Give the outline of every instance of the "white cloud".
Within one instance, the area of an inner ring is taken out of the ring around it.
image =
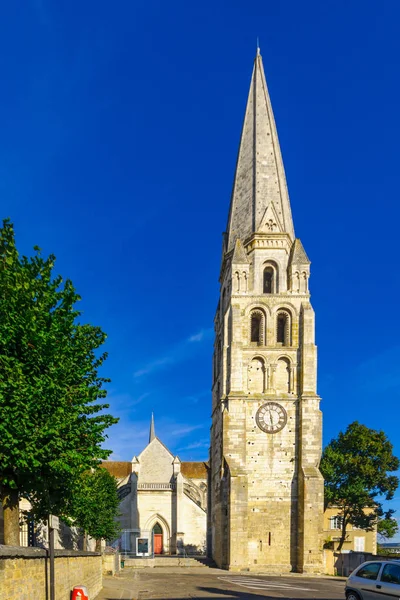
[[[176,436],[184,436],[196,430],[204,427],[203,423],[198,425],[192,426],[183,426],[177,429],[171,431],[171,435]]]
[[[121,460],[130,461],[133,456],[141,452],[148,442],[150,420],[147,422],[141,421],[134,423],[121,419],[119,423],[111,427],[108,431],[108,439],[104,442],[103,446],[108,449],[113,450],[109,460]]]
[[[187,340],[191,343],[196,342],[200,342],[206,339],[208,339],[213,335],[213,331],[212,327],[207,329],[203,329],[198,332],[198,333],[191,335]]]
[[[159,369],[159,368],[175,362],[174,358],[171,354],[171,356],[166,356],[162,358],[156,360],[149,363],[144,367],[134,372],[134,378],[141,377]]]
[[[108,460],[115,460],[130,461],[132,457],[138,455],[147,446],[149,438],[150,420],[150,414],[149,419],[143,420],[138,420],[133,422],[126,419],[121,419],[118,424],[112,426],[108,431],[108,438],[102,446],[113,451]],[[189,423],[179,422],[164,418],[158,419],[156,415],[155,424],[156,436],[167,446],[172,453],[178,453],[178,447],[187,436],[200,429],[204,428],[205,424],[198,424],[192,425]],[[190,436],[187,442],[191,446],[180,450],[190,449],[203,448],[208,448],[208,440],[202,437],[200,440],[192,440]]]
[[[175,345],[164,355],[151,361],[139,369],[135,371],[133,375],[135,378],[139,378],[149,374],[160,369],[162,369],[180,362],[186,360],[188,356],[190,356],[189,348],[194,345],[207,340],[212,336],[213,331],[210,327],[209,329],[203,329]]]
[[[209,389],[207,389],[191,395],[185,397],[185,401],[191,403],[196,404],[202,399],[206,397],[211,397],[210,395],[211,393]]]
[[[189,450],[204,448],[208,448],[210,444],[210,442],[208,439],[204,439],[199,441],[191,443],[186,446],[179,448],[178,451],[182,451]]]

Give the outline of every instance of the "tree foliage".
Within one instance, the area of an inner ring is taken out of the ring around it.
[[[378,519],[377,528],[378,533],[382,538],[386,539],[390,539],[394,537],[398,533],[399,529],[397,519],[393,518],[394,510],[390,509],[385,513]]]
[[[53,275],[55,258],[52,254],[45,260],[36,246],[34,256],[28,258],[18,254],[12,225],[7,219],[0,230],[0,477],[2,496],[10,498],[15,502],[17,492],[28,497],[33,503],[36,514],[43,517],[49,513],[62,514],[69,491],[69,484],[83,472],[94,467],[111,452],[100,447],[106,438],[105,430],[118,420],[103,412],[109,405],[96,402],[107,395],[102,385],[109,380],[100,377],[98,372],[107,356],[98,352],[106,337],[101,328],[77,322],[82,313],[74,307],[80,299],[71,281]]]
[[[119,499],[117,489],[117,481],[105,468],[100,468],[92,472],[86,472],[82,474],[78,482],[77,489],[72,499],[68,513],[74,520],[74,524],[79,526],[88,534],[96,540],[104,539],[109,540],[117,537],[120,531],[116,518],[119,514]]]
[[[384,498],[388,500],[392,499],[399,482],[398,476],[391,474],[399,468],[399,459],[393,455],[393,447],[383,431],[376,431],[356,422],[352,422],[344,433],[340,432],[337,438],[332,440],[324,450],[321,462],[321,471],[325,480],[325,504],[338,507],[338,516],[342,516],[342,524],[341,537],[338,549],[340,551],[346,538],[348,524],[371,531],[377,523],[378,517],[386,517],[379,499]]]

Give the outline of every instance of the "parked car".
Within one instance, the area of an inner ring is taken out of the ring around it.
[[[400,599],[400,560],[377,560],[363,563],[353,571],[346,581],[345,594],[347,600],[383,600]]]

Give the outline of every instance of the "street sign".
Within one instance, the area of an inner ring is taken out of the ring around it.
[[[49,527],[53,529],[59,530],[60,528],[59,521],[59,517],[58,517],[54,515],[49,515]]]
[[[137,553],[136,551],[137,556],[148,556],[149,554],[149,539],[147,538],[136,538],[136,546]]]

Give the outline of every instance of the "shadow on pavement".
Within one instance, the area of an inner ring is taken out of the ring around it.
[[[274,590],[263,590],[263,594],[255,592],[250,592],[249,590],[243,591],[239,591],[225,590],[220,588],[206,587],[198,587],[199,591],[207,592],[207,594],[215,594],[217,598],[223,596],[223,600],[245,600],[249,598],[253,600],[271,598],[279,598],[283,600],[285,598],[292,600],[305,600],[306,596],[296,598],[292,593],[293,591],[289,589],[285,590],[280,589],[275,592],[280,595],[276,596]],[[196,600],[210,600],[209,596],[205,597],[195,596]],[[324,600],[338,600],[333,598],[324,598]],[[167,599],[170,600],[185,600],[181,598],[182,599]],[[323,593],[321,591],[321,599]],[[284,595],[286,591],[287,596]]]
[[[279,590],[279,596],[275,596],[273,590],[265,590],[265,594],[260,594],[248,591],[239,591],[225,590],[220,588],[206,587],[200,587],[196,589],[207,593],[207,596],[193,595],[193,593],[187,596],[181,596],[178,598],[174,598],[168,595],[168,600],[190,600],[194,598],[197,600],[210,600],[214,597],[223,600],[264,600],[267,598],[279,598],[282,600],[286,599],[282,594],[282,590]],[[287,599],[294,600],[305,600],[306,596],[297,598],[290,594],[290,590],[284,590],[288,592]],[[103,600],[131,600],[132,596],[121,598],[114,598],[110,596]],[[147,594],[143,593],[139,593],[139,598],[143,597],[143,600],[147,597]],[[337,598],[324,598],[324,600],[337,600]],[[216,595],[211,597],[210,594]],[[151,595],[148,599],[151,600]]]

